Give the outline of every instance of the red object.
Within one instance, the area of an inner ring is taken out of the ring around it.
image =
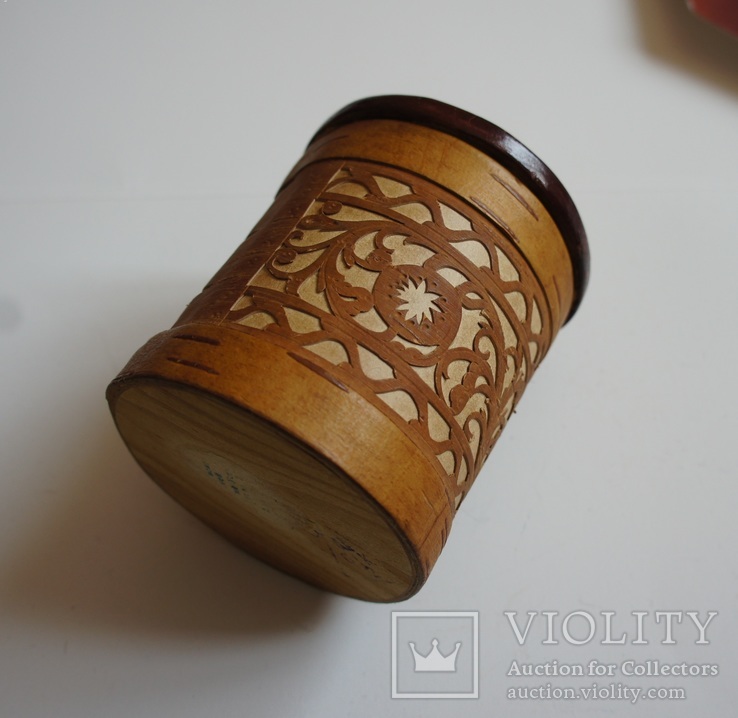
[[[688,0],[688,4],[693,12],[708,21],[735,35],[738,35],[738,0]]]

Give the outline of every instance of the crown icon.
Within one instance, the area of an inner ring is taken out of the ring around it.
[[[438,648],[439,641],[435,638],[432,639],[432,647],[428,654],[424,656],[418,653],[414,642],[408,642],[412,652],[415,664],[414,672],[456,672],[456,659],[461,646],[461,642],[456,642],[454,650],[446,656],[442,655]]]

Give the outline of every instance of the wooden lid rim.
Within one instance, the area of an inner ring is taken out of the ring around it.
[[[309,146],[327,133],[347,124],[368,120],[394,120],[414,123],[449,134],[483,152],[509,170],[533,191],[549,212],[561,232],[572,262],[574,285],[574,297],[567,321],[572,317],[580,304],[587,286],[590,272],[590,256],[587,238],[581,219],[572,199],[556,175],[531,151],[513,136],[497,126],[471,113],[448,104],[428,98],[402,95],[387,95],[362,99],[345,106],[325,122],[310,141]]]

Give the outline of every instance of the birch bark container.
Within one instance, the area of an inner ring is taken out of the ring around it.
[[[557,332],[578,307],[588,278],[588,249],[583,227],[570,197],[551,171],[531,152],[503,130],[462,110],[428,99],[396,96],[365,99],[342,109],[319,130],[257,226],[172,327],[146,342],[108,388],[108,399],[118,430],[138,463],[168,494],[213,528],[260,559],[325,589],[368,600],[395,601],[410,597],[423,585],[446,540],[455,514]]]

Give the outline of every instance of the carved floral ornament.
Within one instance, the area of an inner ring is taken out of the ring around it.
[[[530,376],[547,351],[551,340],[550,319],[542,288],[512,240],[469,205],[429,181],[382,165],[359,161],[343,164],[265,265],[253,277],[226,317],[246,332],[265,332],[309,365],[313,364],[364,396],[414,437],[418,446],[442,468],[448,491],[458,507],[521,395]]]

